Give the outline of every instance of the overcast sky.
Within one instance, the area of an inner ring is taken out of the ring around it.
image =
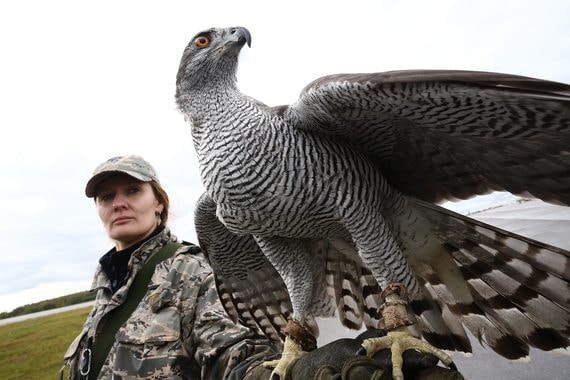
[[[0,141],[0,210],[2,214],[0,225],[0,312],[20,305],[89,288],[98,257],[112,247],[95,212],[93,201],[84,197],[84,186],[95,166],[110,156],[139,153],[154,165],[172,199],[171,227],[178,237],[195,241],[192,217],[194,203],[202,190],[190,132],[174,102],[174,84],[180,56],[189,39],[199,31],[214,26],[246,26],[253,38],[252,48],[243,50],[237,79],[242,91],[270,105],[293,103],[304,86],[318,76],[343,72],[370,72],[403,69],[467,69],[513,73],[570,83],[570,3],[566,1],[308,1],[260,2],[234,1],[48,1],[1,2],[0,9],[0,124],[3,132]],[[459,206],[468,211],[474,203]]]

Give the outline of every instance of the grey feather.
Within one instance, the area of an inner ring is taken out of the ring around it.
[[[421,71],[400,71],[370,74],[335,75],[318,79],[304,89],[297,102],[282,113],[297,127],[337,136],[358,146],[382,171],[389,183],[403,193],[426,201],[437,202],[447,199],[464,199],[493,190],[506,190],[516,194],[529,194],[547,201],[570,204],[570,156],[568,148],[570,141],[570,85],[507,74],[463,71],[425,70]]]

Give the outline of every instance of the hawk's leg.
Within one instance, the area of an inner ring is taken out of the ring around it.
[[[380,287],[385,289],[388,284],[397,282],[405,285],[410,294],[416,296],[421,294],[421,288],[411,268],[402,251],[397,238],[398,233],[393,221],[387,219],[371,205],[364,207],[360,205],[354,208],[360,212],[350,212],[351,210],[342,210],[342,223],[350,234],[364,264],[373,274]],[[397,216],[407,222],[413,223],[413,220],[408,222],[409,215]],[[401,213],[405,214],[405,205],[396,208]]]
[[[386,330],[388,331],[387,335],[383,337],[366,339],[362,344],[363,348],[358,352],[371,357],[377,352],[383,349],[391,349],[392,371],[393,380],[404,380],[402,369],[403,362],[402,355],[405,350],[413,349],[432,354],[439,358],[445,365],[455,369],[455,367],[449,355],[425,342],[411,335],[406,326],[413,323],[408,315],[405,300],[404,302],[405,289],[404,285],[399,283],[392,283],[382,291],[382,298],[385,302],[382,306],[382,315]]]
[[[306,352],[316,348],[316,340],[312,333],[305,327],[305,322],[313,307],[317,307],[321,291],[321,286],[324,282],[324,265],[317,256],[313,255],[307,248],[303,240],[279,237],[254,236],[262,251],[283,279],[291,299],[293,310],[293,318],[289,320],[285,330],[286,338],[281,359],[265,364],[275,368],[271,377],[284,379],[287,369],[292,362]]]

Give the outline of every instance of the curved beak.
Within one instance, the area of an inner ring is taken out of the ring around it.
[[[230,29],[231,38],[239,44],[237,45],[243,46],[246,42],[249,48],[250,46],[251,48],[251,35],[249,31],[245,28],[243,27],[235,27]]]

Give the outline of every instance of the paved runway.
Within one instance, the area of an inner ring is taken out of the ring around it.
[[[0,326],[25,320],[49,315],[67,311],[94,305],[94,300],[68,306],[52,309],[47,310],[23,315],[4,319],[0,319]]]

